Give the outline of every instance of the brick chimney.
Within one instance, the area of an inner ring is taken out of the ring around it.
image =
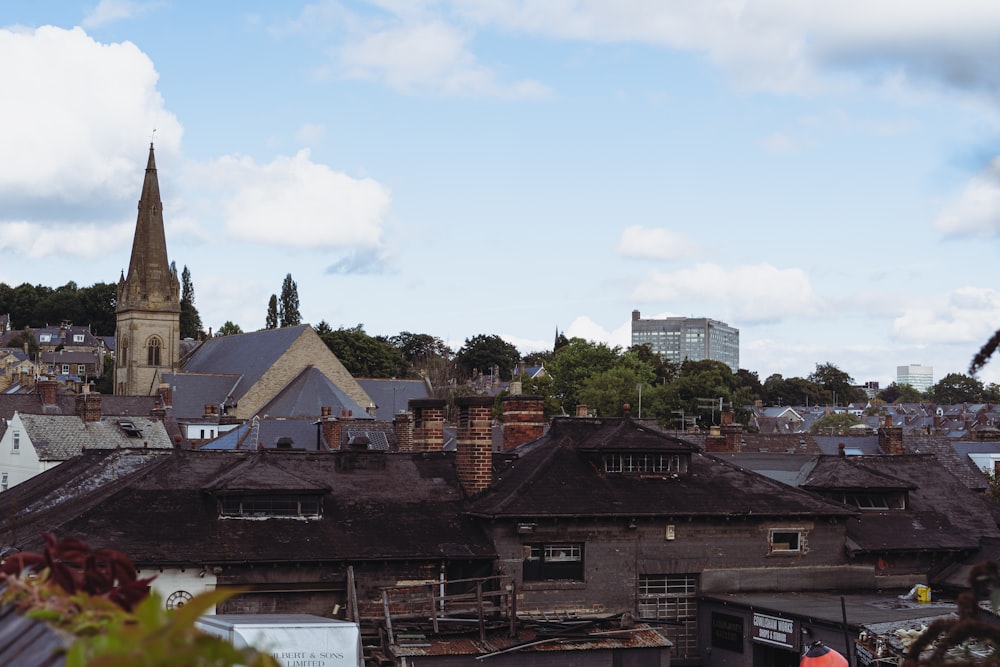
[[[444,443],[444,411],[446,403],[445,399],[411,399],[408,403],[409,409],[413,416],[412,451],[442,451]]]
[[[100,393],[89,393],[89,385],[84,385],[84,389],[83,393],[77,395],[75,401],[76,415],[86,422],[96,422],[101,420],[102,414],[102,397]]]
[[[580,417],[588,417],[588,406],[581,404],[576,406],[575,411],[575,416]]]
[[[59,382],[52,380],[41,380],[37,382],[37,389],[39,394],[40,394],[43,406],[48,405],[56,405],[57,401]]]
[[[163,407],[167,408],[172,406],[172,392],[171,385],[167,383],[161,383],[159,386],[158,391]]]
[[[343,421],[330,415],[324,415],[320,421],[320,427],[323,438],[330,449],[336,451],[342,449],[342,439]]]
[[[413,443],[414,435],[413,417],[410,412],[402,411],[394,415],[393,423],[393,427],[399,451],[413,451],[414,447]]]
[[[544,397],[535,395],[508,395],[502,399],[503,439],[503,451],[507,451],[519,445],[539,437],[543,434],[544,418]]]
[[[896,455],[904,453],[903,444],[903,431],[902,427],[897,427],[893,425],[892,415],[886,415],[883,426],[878,430],[878,436],[879,446],[883,453],[887,454]]]
[[[493,398],[489,396],[466,396],[455,399],[458,416],[456,466],[459,480],[467,494],[473,495],[487,488],[492,481],[492,416]]]

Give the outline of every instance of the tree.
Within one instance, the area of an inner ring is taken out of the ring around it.
[[[332,332],[333,330],[329,323],[324,320],[322,320],[313,327],[317,334],[321,337]]]
[[[502,380],[510,380],[514,369],[520,359],[520,353],[514,345],[505,341],[498,335],[486,335],[480,334],[466,340],[455,356],[455,362],[469,377],[475,370],[488,375],[495,366]]]
[[[441,339],[428,334],[420,334],[403,331],[398,334],[389,338],[388,341],[397,348],[408,361],[418,366],[428,363],[434,359],[451,359],[455,354]]]
[[[216,333],[217,336],[226,336],[244,333],[240,326],[232,322],[227,320],[218,330]]]
[[[285,276],[282,286],[279,301],[279,321],[280,327],[298,326],[301,322],[301,315],[299,309],[299,298],[296,284],[290,273]]]
[[[923,395],[921,392],[911,385],[906,383],[900,384],[893,382],[878,393],[877,398],[890,404],[897,403],[916,403],[923,399]]]
[[[185,339],[189,338],[194,339],[202,336],[202,322],[195,303],[194,289],[189,268],[185,265],[181,274],[182,293],[180,303],[180,338]],[[175,265],[172,263],[173,270],[176,271]]]
[[[631,416],[639,416],[639,386],[648,387],[654,376],[652,368],[643,362],[638,363],[621,363],[605,371],[591,375],[582,384],[578,393],[579,401],[595,411],[598,416],[624,416],[624,405],[629,404]]]
[[[621,352],[619,347],[610,347],[604,343],[594,343],[574,336],[567,344],[560,347],[553,355],[547,369],[553,378],[554,397],[558,400],[564,412],[574,415],[576,406],[583,403],[579,395],[580,390],[587,378],[611,369],[618,363]]]
[[[982,382],[974,377],[958,373],[950,373],[928,389],[927,394],[928,398],[935,403],[942,404],[976,403],[981,401],[984,389]]]
[[[861,419],[853,414],[844,412],[846,413],[827,414],[815,421],[810,427],[810,433],[819,434],[844,435],[848,433],[848,429],[852,426],[863,423]]]
[[[822,386],[828,395],[826,399],[835,405],[846,404],[863,399],[863,392],[855,387],[853,378],[830,362],[823,364],[817,364],[815,370],[807,379]]]
[[[278,327],[279,316],[278,311],[278,303],[276,294],[272,294],[269,300],[266,317],[265,326],[266,329],[274,329]]]
[[[412,374],[411,366],[398,349],[389,343],[386,339],[369,336],[364,330],[363,325],[359,324],[351,328],[340,328],[323,336],[322,339],[353,376],[369,378],[396,378],[408,377]]]

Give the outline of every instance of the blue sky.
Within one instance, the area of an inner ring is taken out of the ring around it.
[[[525,352],[551,347],[555,331],[627,347],[631,312],[717,318],[741,329],[741,366],[767,375],[806,376],[820,363],[834,363],[858,381],[892,382],[897,364],[933,365],[936,377],[964,371],[977,348],[1000,324],[1000,287],[995,270],[1000,229],[1000,86],[1000,3],[915,1],[665,0],[381,0],[373,2],[101,2],[12,3],[0,10],[0,282],[47,284],[114,282],[127,265],[148,142],[154,136],[170,257],[192,272],[197,305],[207,327],[233,321],[247,331],[263,327],[268,299],[289,272],[297,283],[304,320],[392,335],[404,330],[440,336],[456,349],[471,335],[499,334]],[[1000,360],[980,373],[983,381],[1000,381]]]

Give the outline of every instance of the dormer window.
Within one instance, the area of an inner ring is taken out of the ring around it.
[[[846,492],[839,495],[837,499],[844,503],[865,511],[881,511],[906,509],[906,494],[898,493],[858,492]]]
[[[83,343],[84,341],[84,334],[74,334],[73,337],[73,342],[76,343]]]
[[[51,341],[51,334],[39,334],[39,342],[42,343],[50,343]]]
[[[245,518],[249,519],[270,518],[319,518],[322,513],[321,496],[314,494],[247,494],[224,495],[219,498],[219,513],[221,518]]]
[[[619,454],[606,454],[603,458],[604,471],[608,473],[681,473],[681,457],[675,454],[639,453]]]

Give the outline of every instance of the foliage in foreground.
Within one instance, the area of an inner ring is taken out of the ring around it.
[[[83,541],[72,539],[56,540],[52,534],[45,534],[46,546],[41,553],[19,553],[7,558],[0,568],[0,606],[13,605],[23,616],[42,621],[74,638],[66,653],[66,667],[231,667],[235,665],[250,667],[278,667],[278,663],[268,655],[247,649],[238,649],[228,642],[202,632],[195,627],[196,619],[230,596],[230,592],[213,591],[196,596],[180,609],[167,610],[158,594],[148,592],[150,579],[138,579],[133,561],[119,551],[108,549],[91,550]]]

